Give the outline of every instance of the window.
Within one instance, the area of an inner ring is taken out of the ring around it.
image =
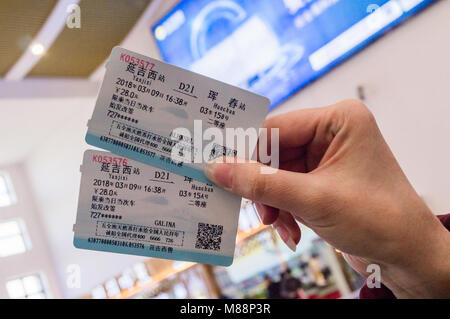
[[[4,207],[9,206],[15,203],[16,202],[16,198],[9,176],[4,173],[0,173],[0,207]]]
[[[92,297],[92,298],[97,299],[105,299],[107,296],[104,288],[101,284],[93,289],[91,293]]]
[[[119,276],[118,282],[121,289],[126,290],[124,289],[129,289],[133,287],[135,282],[135,275],[131,269],[126,269],[120,277]]]
[[[0,222],[0,257],[4,257],[17,254],[24,253],[27,249],[29,245],[27,245],[24,232],[24,227],[21,221],[17,220],[11,220],[9,221]]]
[[[151,278],[148,273],[146,265],[143,263],[138,263],[133,266],[133,270],[138,280],[137,284],[139,285],[143,285],[151,281]]]
[[[6,287],[10,298],[15,299],[46,299],[47,297],[44,286],[41,276],[36,274],[8,281],[6,284]]]
[[[117,282],[115,278],[112,278],[105,283],[105,287],[107,292],[108,297],[112,297],[116,296],[120,294],[120,289]]]

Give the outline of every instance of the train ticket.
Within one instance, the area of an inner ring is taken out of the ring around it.
[[[247,147],[240,149],[234,139],[244,138],[247,133],[259,130],[266,116],[270,103],[269,99],[239,88],[116,46],[112,51],[106,66],[107,69],[92,117],[89,121],[86,139],[87,143],[125,157],[204,182],[209,182],[203,172],[204,165],[208,161],[223,155],[253,158],[257,137],[249,140]],[[240,72],[236,69],[229,72]]]
[[[231,264],[233,260],[241,198],[210,184],[203,183],[181,175],[107,152],[88,150],[84,154],[76,223],[74,227],[74,246],[78,248],[177,260],[189,261],[226,266]]]

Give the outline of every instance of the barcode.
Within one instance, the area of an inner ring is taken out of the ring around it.
[[[221,241],[223,232],[223,225],[218,225],[203,223],[198,223],[197,242],[196,240],[195,248],[199,249],[214,250],[220,250]]]

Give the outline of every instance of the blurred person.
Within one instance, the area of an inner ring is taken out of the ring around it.
[[[301,270],[301,274],[299,278],[302,281],[303,285],[307,286],[313,283],[313,282],[310,277],[310,273],[308,268],[308,264],[307,261],[301,260],[299,264],[299,269]]]
[[[265,275],[264,278],[264,279],[266,286],[266,294],[268,299],[279,299],[281,298],[280,291],[281,285],[279,281],[273,281],[271,277],[269,275]]]
[[[301,281],[297,278],[293,276],[292,275],[291,270],[288,268],[283,272],[280,286],[281,297],[285,299],[295,299],[299,298],[301,294],[300,292],[302,285]]]
[[[318,286],[321,287],[326,285],[326,281],[323,273],[322,272],[322,266],[318,258],[318,254],[314,252],[308,262],[308,266],[311,271],[314,283]]]
[[[450,298],[450,233],[442,224],[450,226],[450,216],[441,217],[442,222],[433,214],[410,184],[385,141],[372,114],[364,104],[355,100],[345,100],[334,105],[319,108],[299,110],[267,118],[264,128],[279,128],[280,163],[279,168],[274,174],[261,174],[261,163],[250,161],[238,163],[233,158],[210,163],[204,172],[213,182],[229,191],[254,201],[264,224],[273,224],[285,243],[297,245],[302,234],[296,220],[309,227],[330,244],[344,253],[344,258],[357,272],[366,277],[371,274],[367,271],[369,265],[377,264],[381,271],[381,289],[362,289],[360,297],[405,298]],[[270,134],[268,134],[268,149],[270,150]]]

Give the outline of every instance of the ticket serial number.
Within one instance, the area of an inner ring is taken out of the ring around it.
[[[155,65],[155,64],[145,60],[141,59],[138,58],[128,54],[122,53],[120,55],[120,61],[133,64],[135,65],[146,69],[150,67],[150,71]]]

